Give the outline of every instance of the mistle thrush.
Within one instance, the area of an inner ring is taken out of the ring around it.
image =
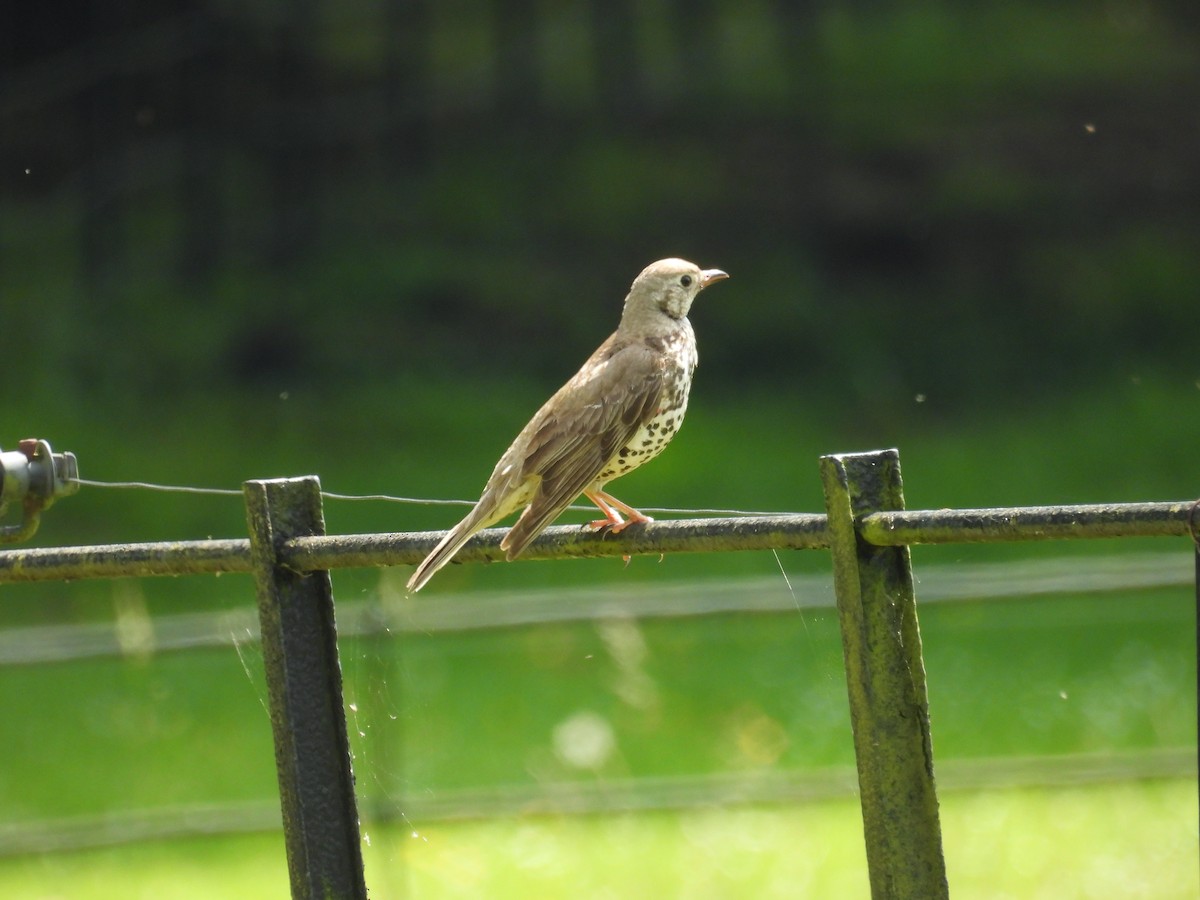
[[[686,315],[700,290],[729,276],[719,269],[704,270],[682,259],[664,259],[650,265],[636,277],[627,296],[617,330],[592,354],[579,371],[541,407],[498,461],[475,507],[446,535],[418,567],[406,585],[409,591],[418,591],[477,532],[523,508],[523,512],[499,545],[511,561],[582,493],[606,516],[589,526],[618,532],[630,524],[653,520],[605,492],[606,484],[658,455],[676,433],[684,417],[697,356],[695,336]]]

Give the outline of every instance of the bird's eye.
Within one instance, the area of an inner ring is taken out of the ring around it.
[[[686,288],[691,286],[693,280],[690,275],[683,275],[680,280],[681,285]]]

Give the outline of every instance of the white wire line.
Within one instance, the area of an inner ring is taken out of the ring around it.
[[[110,482],[90,479],[74,478],[71,482],[81,486],[220,496],[244,496],[240,489],[232,489],[177,485],[165,485],[140,481]],[[476,502],[472,500],[406,497],[384,494],[355,495],[321,490],[321,495],[323,499],[349,501],[379,501],[415,505],[440,506],[474,506]],[[778,511],[754,511],[718,508],[687,508],[641,507],[642,511],[670,515],[691,516],[695,515],[756,516],[768,516],[787,515]],[[571,505],[567,510],[584,511],[595,511],[591,505]]]
[[[233,489],[212,488],[191,486],[163,485],[138,481],[110,482],[78,478],[72,478],[69,482],[83,486],[107,488],[152,490],[153,491],[209,495],[232,496],[242,496],[242,491]]]

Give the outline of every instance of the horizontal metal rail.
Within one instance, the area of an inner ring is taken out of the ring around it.
[[[214,574],[252,571],[248,539],[211,540],[134,543],[0,551],[0,582],[18,582],[198,574]]]
[[[523,552],[522,559],[551,559],[728,550],[817,549],[828,547],[824,514],[791,514],[770,516],[662,521],[616,535],[591,531],[573,525],[550,527]],[[251,572],[248,538],[219,540],[143,543],[0,551],[0,583],[88,578]],[[296,572],[418,564],[440,539],[442,532],[312,536],[285,540],[277,550],[280,562]],[[505,559],[499,544],[507,528],[484,529],[455,555],[458,562],[491,562]]]
[[[859,521],[859,534],[870,543],[885,546],[956,543],[1025,541],[1065,539],[1188,535],[1190,527],[1200,527],[1200,518],[1189,523],[1190,517],[1197,516],[1195,500],[1170,503],[1136,503],[919,511],[884,511],[871,513]]]
[[[929,543],[999,542],[1142,536],[1188,536],[1197,523],[1194,501],[950,510],[872,512],[859,520],[860,533],[868,542],[881,546]],[[717,551],[826,549],[829,544],[825,514],[782,514],[778,515],[660,521],[612,535],[571,525],[550,527],[522,554],[522,559],[552,559]],[[135,543],[0,551],[0,583],[77,579],[251,572],[249,539]],[[441,538],[441,531],[385,534],[310,536],[285,541],[278,550],[280,562],[297,571],[417,564]],[[498,544],[507,529],[497,528],[482,531],[458,553],[455,560],[466,563],[499,561],[505,557]]]

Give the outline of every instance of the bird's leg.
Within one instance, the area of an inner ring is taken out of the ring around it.
[[[652,522],[652,519],[603,491],[597,489],[584,492],[585,496],[605,514],[606,518],[589,523],[588,527],[595,530],[610,529],[613,534],[618,533],[629,525],[636,523]],[[622,557],[626,567],[630,563],[631,557],[627,555]],[[628,521],[622,519],[618,509],[626,513],[629,517]]]
[[[606,518],[588,523],[586,527],[592,530],[612,529],[616,532],[626,524],[621,515],[605,500],[610,499],[601,491],[584,491],[585,496],[603,512]]]
[[[653,519],[602,490],[597,489],[584,492],[586,497],[598,507],[605,515],[606,519],[590,523],[590,527],[599,529],[607,527],[615,534],[632,524],[653,522]],[[629,518],[623,520],[618,510]]]

